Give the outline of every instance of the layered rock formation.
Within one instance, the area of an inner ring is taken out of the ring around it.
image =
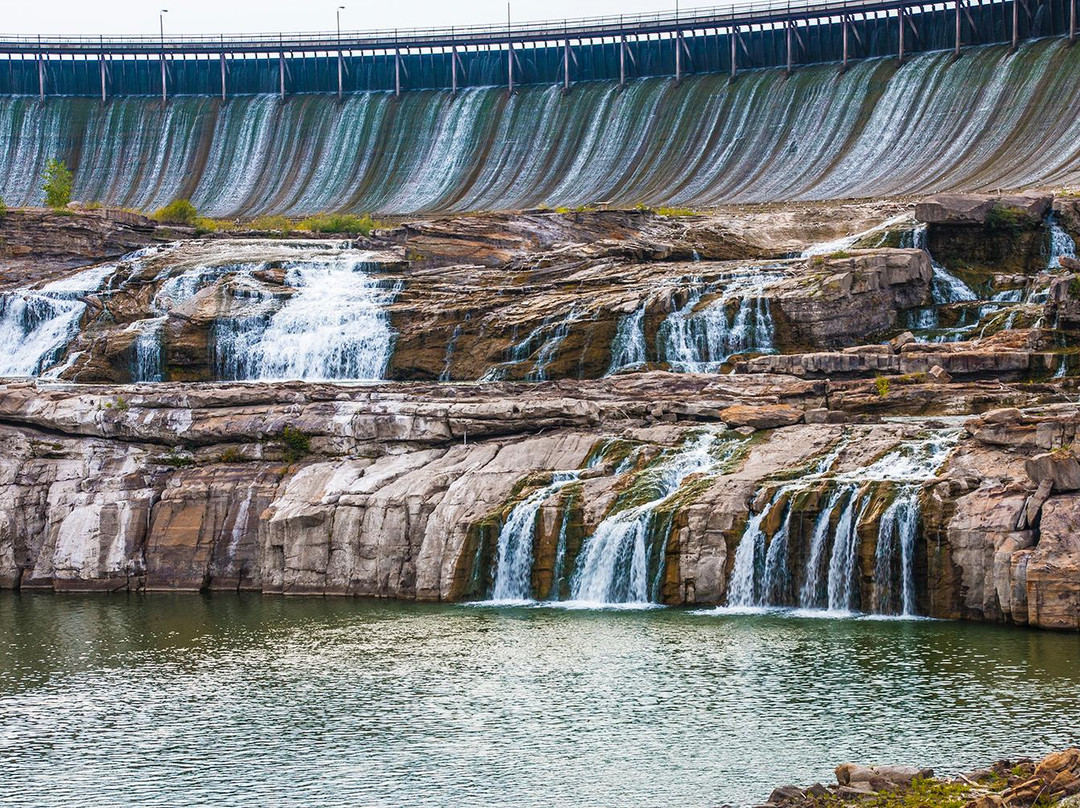
[[[5,294],[0,317],[25,335],[6,367],[31,368],[78,384],[8,381],[0,390],[0,585],[30,589],[231,589],[443,600],[491,597],[803,608],[928,615],[1080,629],[1080,549],[1072,539],[1080,497],[1080,467],[1069,451],[1080,415],[1073,378],[1073,331],[1080,315],[1069,263],[988,276],[995,298],[980,297],[929,255],[903,205],[836,205],[817,245],[796,241],[803,208],[730,210],[679,218],[642,211],[502,214],[401,224],[354,243],[233,238],[152,245],[126,258]],[[946,198],[920,207],[933,227],[986,227],[953,218],[1009,209],[1002,200]],[[368,383],[206,383],[221,378],[365,378]],[[1067,199],[1055,204],[1063,227],[1071,210]],[[1046,231],[1037,210],[1025,228]],[[1022,198],[1045,214],[1047,198]],[[132,377],[166,382],[128,385]]]
[[[101,388],[10,384],[0,389],[0,430],[5,448],[0,463],[0,578],[5,586],[57,589],[232,589],[450,600],[487,595],[498,528],[510,507],[561,471],[581,469],[579,483],[551,494],[538,515],[534,580],[541,595],[549,595],[557,534],[567,521],[579,547],[611,513],[620,497],[647,481],[650,468],[705,429],[732,448],[723,463],[685,481],[655,537],[664,555],[658,599],[671,604],[726,603],[737,546],[763,495],[839,446],[833,473],[838,480],[931,431],[953,429],[941,422],[882,423],[860,403],[871,397],[867,383],[798,382],[764,375],[715,379],[694,375],[638,374],[600,382],[466,387],[289,385]],[[969,422],[941,471],[918,484],[926,515],[915,554],[920,611],[937,615],[1080,629],[1080,590],[1075,569],[1080,553],[1070,536],[1080,498],[1070,492],[1038,492],[1023,460],[1070,442],[1080,418],[1080,407],[1063,404],[998,410]],[[1056,399],[1054,392],[998,385],[934,389],[937,413]],[[858,603],[869,611],[883,582],[874,580],[876,520],[896,484],[882,482],[859,523]],[[829,488],[801,502],[789,536],[791,569],[797,569]],[[803,425],[824,410],[840,423]]]

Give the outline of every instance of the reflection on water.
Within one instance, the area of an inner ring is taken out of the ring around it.
[[[505,609],[227,596],[73,597],[0,595],[0,762],[5,798],[37,805],[126,803],[263,805],[298,804],[394,806],[701,806],[762,801],[775,785],[828,780],[834,765],[847,760],[907,763],[957,770],[1018,753],[1038,754],[1076,742],[1080,720],[1080,637],[948,622],[801,619],[796,616],[699,614],[670,610],[593,612],[540,608]]]

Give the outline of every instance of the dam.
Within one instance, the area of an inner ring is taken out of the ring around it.
[[[386,38],[342,40],[340,52],[324,40],[267,43],[248,40],[0,41],[0,193],[7,205],[40,204],[39,178],[49,158],[62,158],[74,170],[76,199],[149,211],[186,197],[205,215],[230,218],[274,214],[301,216],[329,209],[390,215],[591,205],[707,207],[725,203],[843,198],[1068,184],[1078,178],[1080,57],[1070,45],[1075,34],[1075,0],[1048,0],[1036,6],[1019,2],[904,7],[888,3],[761,12],[751,20],[696,19],[641,21],[641,34],[621,34],[610,20],[592,29],[579,22],[558,47],[540,45],[544,30],[475,33],[413,34],[412,46],[388,49]]]

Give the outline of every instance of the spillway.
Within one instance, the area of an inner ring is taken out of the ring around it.
[[[189,198],[207,215],[303,214],[334,209],[394,214],[588,204],[705,206],[728,202],[851,197],[1080,183],[1080,50],[1049,38],[1025,44],[1013,55],[1004,45],[969,48],[956,61],[948,51],[920,54],[899,67],[894,58],[859,61],[842,74],[835,64],[801,68],[788,77],[779,69],[747,71],[731,83],[719,74],[635,80],[622,89],[614,82],[582,82],[565,95],[558,86],[529,85],[508,96],[505,87],[471,88],[459,92],[359,93],[340,103],[326,95],[247,96],[221,101],[207,97],[174,97],[165,105],[147,98],[118,98],[105,103],[84,98],[0,97],[0,196],[9,206],[40,203],[39,178],[48,158],[62,156],[74,169],[76,199],[150,210],[179,197]]]

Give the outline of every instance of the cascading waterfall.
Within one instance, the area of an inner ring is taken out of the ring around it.
[[[1061,225],[1056,214],[1052,213],[1048,218],[1048,226],[1050,234],[1050,257],[1046,269],[1053,270],[1062,268],[1061,258],[1076,259],[1076,245],[1073,239]]]
[[[263,311],[219,321],[215,328],[216,365],[222,378],[241,380],[376,380],[383,377],[393,351],[394,335],[386,309],[399,292],[369,273],[375,267],[364,254],[344,254],[334,257],[288,264],[284,283],[296,289],[295,293],[269,316]]]
[[[854,610],[856,553],[858,546],[858,524],[869,503],[869,496],[859,497],[858,492],[852,492],[840,513],[833,536],[833,549],[828,568],[827,591],[829,612],[846,613]]]
[[[51,375],[69,343],[77,334],[79,323],[86,309],[84,296],[99,291],[103,284],[117,269],[117,264],[108,264],[83,271],[64,279],[45,284],[36,289],[26,288],[0,294],[0,376],[24,376]]]
[[[572,307],[565,315],[552,315],[545,318],[540,325],[532,329],[525,338],[518,341],[511,346],[508,360],[490,368],[482,377],[480,381],[499,381],[507,378],[511,371],[520,368],[528,363],[530,368],[524,373],[524,378],[529,381],[544,381],[548,379],[548,368],[555,359],[570,331],[571,326],[581,318],[582,314],[576,307]]]
[[[725,284],[719,297],[702,308],[701,300],[713,290],[697,281],[685,304],[668,315],[661,324],[657,337],[658,354],[675,372],[714,373],[732,356],[745,353],[774,353],[774,327],[769,300],[763,294],[768,287],[784,277],[776,274],[762,274],[735,278]],[[734,315],[729,317],[729,306],[734,301],[738,301]]]
[[[571,584],[571,600],[595,604],[644,604],[657,601],[664,567],[663,558],[666,531],[655,529],[658,510],[678,493],[684,481],[693,474],[716,474],[734,455],[743,442],[708,432],[690,440],[680,449],[670,452],[638,478],[630,492],[645,491],[648,501],[615,512],[606,517],[583,543]]]
[[[728,591],[728,608],[758,608],[797,605],[803,609],[845,614],[858,610],[859,603],[857,556],[860,526],[871,503],[876,484],[895,482],[901,485],[879,523],[874,609],[883,613],[914,614],[915,604],[913,557],[919,522],[919,483],[932,477],[953,448],[958,434],[955,430],[906,441],[868,466],[841,474],[829,474],[843,446],[835,449],[802,479],[780,485],[760,512],[751,514],[736,550]],[[821,483],[830,489],[811,531],[800,583],[795,581],[788,568],[793,495]],[[763,528],[776,508],[787,508],[777,529],[770,538]],[[883,595],[898,577],[900,583],[897,596]]]
[[[131,370],[132,380],[138,382],[160,382],[164,380],[162,348],[162,339],[166,317],[159,317],[135,322],[128,328],[137,334],[134,344],[133,361]]]
[[[906,486],[900,491],[880,518],[875,559],[875,611],[881,614],[900,614],[904,616],[913,616],[916,610],[914,576],[914,549],[919,527],[920,511],[919,493],[917,486]]]
[[[225,217],[271,213],[298,215],[343,209],[405,215],[423,211],[524,209],[543,204],[569,207],[607,199],[615,206],[672,205],[704,208],[725,202],[894,196],[960,188],[971,190],[1076,184],[1080,177],[1080,83],[1060,80],[1077,74],[1080,54],[1059,40],[1026,42],[1011,56],[1007,46],[969,47],[959,62],[946,52],[915,54],[898,70],[894,58],[858,60],[840,77],[832,65],[802,66],[788,77],[783,69],[748,70],[733,84],[718,74],[628,82],[580,82],[569,95],[552,86],[523,86],[510,98],[501,87],[446,92],[359,93],[339,103],[332,95],[241,96],[221,105],[209,97],[174,97],[164,107],[149,98],[116,98],[104,104],[89,98],[1,98],[0,110],[0,195],[10,206],[39,203],[38,180],[49,157],[66,157],[76,176],[75,198],[152,211],[184,194],[206,215]]]
[[[513,602],[532,600],[531,578],[534,554],[534,541],[538,511],[543,503],[564,486],[578,479],[578,472],[556,472],[550,484],[536,491],[514,507],[501,528],[497,543],[497,562],[491,600],[499,602]]]
[[[632,312],[621,317],[618,323],[615,337],[612,346],[612,358],[606,375],[613,374],[620,371],[638,368],[644,365],[646,361],[646,342],[644,330],[645,302]]]
[[[935,305],[946,305],[952,303],[979,300],[978,295],[965,283],[942,266],[930,255],[933,274],[931,289]],[[927,225],[923,223],[918,223],[913,232],[913,248],[925,250],[929,255],[927,243]]]

